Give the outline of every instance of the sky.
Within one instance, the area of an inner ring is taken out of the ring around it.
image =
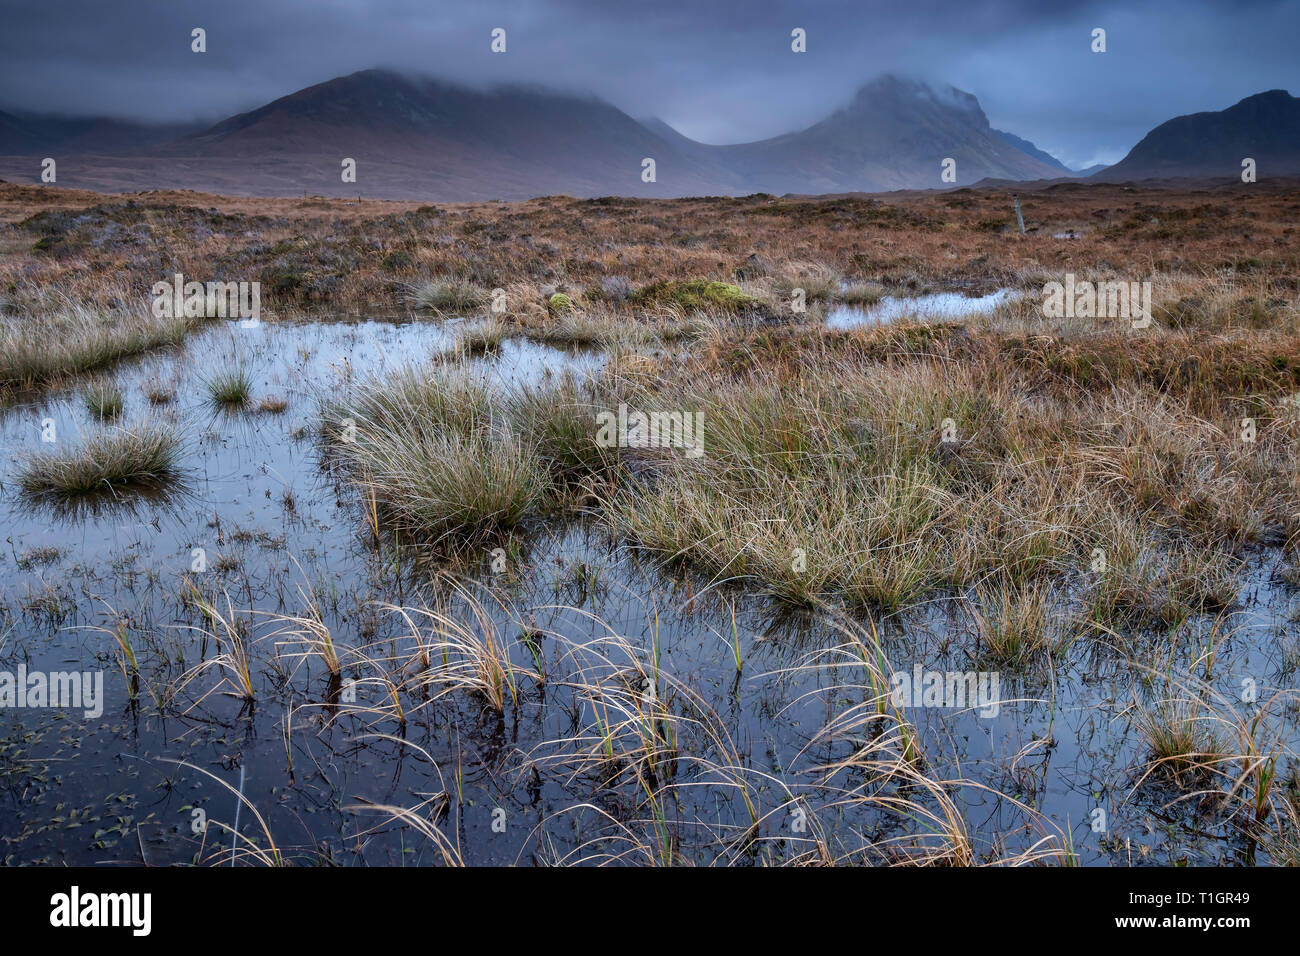
[[[1300,0],[832,0],[796,3],[777,0],[264,0],[0,0],[0,108],[163,121],[223,118],[332,77],[372,67],[400,68],[480,86],[521,81],[601,96],[637,118],[656,116],[701,142],[735,144],[808,127],[851,98],[857,87],[883,72],[896,72],[973,92],[994,126],[1025,137],[1073,167],[1119,160],[1149,129],[1178,114],[1222,109],[1253,93],[1282,87],[1300,95]],[[191,51],[191,30],[205,29],[207,52]],[[1106,53],[1091,51],[1093,29],[1106,30]],[[806,53],[792,52],[791,30],[806,32]],[[505,29],[506,52],[491,52],[493,29]]]

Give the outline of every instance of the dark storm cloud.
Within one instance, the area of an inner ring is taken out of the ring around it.
[[[1292,0],[1004,0],[1000,2],[836,0],[820,3],[684,0],[515,0],[511,3],[335,0],[224,0],[220,3],[70,0],[20,4],[5,0],[0,31],[0,104],[10,108],[155,119],[221,118],[322,80],[370,66],[392,66],[473,83],[524,81],[597,93],[636,116],[658,115],[696,138],[711,142],[741,142],[795,129],[818,120],[874,75],[891,70],[956,85],[977,95],[994,125],[1027,137],[1072,164],[1117,159],[1153,125],[1180,113],[1223,108],[1251,93],[1278,86],[1300,93],[1300,62],[1293,45],[1300,32],[1300,4]],[[792,54],[789,34],[795,26],[807,30],[808,53]],[[507,29],[508,53],[489,52],[490,30]],[[1090,30],[1107,29],[1108,53],[1090,53]],[[208,53],[190,52],[190,30],[206,28]]]

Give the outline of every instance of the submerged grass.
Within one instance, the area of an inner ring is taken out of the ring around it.
[[[1063,642],[1051,614],[1051,593],[1046,584],[1039,582],[1025,582],[1018,584],[1002,581],[979,586],[970,610],[976,624],[981,660],[994,666],[1024,668],[1045,663],[1050,664],[1063,650]]]
[[[89,384],[82,392],[83,404],[92,417],[102,421],[116,419],[124,409],[124,397],[115,383],[102,381]]]

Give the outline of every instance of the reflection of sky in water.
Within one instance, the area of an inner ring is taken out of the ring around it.
[[[827,326],[832,329],[846,329],[864,325],[882,324],[906,317],[938,319],[954,319],[969,315],[986,314],[1014,298],[1016,294],[1013,290],[1003,289],[985,296],[970,297],[957,293],[940,293],[911,297],[884,296],[876,304],[864,307],[845,305],[835,305],[827,313]]]
[[[7,548],[0,560],[0,668],[103,669],[108,700],[101,720],[88,722],[49,711],[0,711],[0,744],[21,738],[34,776],[12,775],[23,795],[0,812],[0,834],[14,860],[137,861],[187,862],[195,851],[184,806],[203,805],[212,818],[231,821],[232,801],[206,777],[162,762],[182,758],[234,782],[240,761],[248,768],[248,791],[283,845],[310,848],[346,862],[430,862],[419,836],[386,832],[357,843],[358,818],[338,809],[359,799],[410,806],[448,786],[418,751],[368,735],[398,733],[394,723],[348,717],[331,723],[319,706],[327,687],[319,661],[298,661],[268,638],[256,643],[258,703],[251,715],[211,689],[216,672],[188,687],[182,701],[160,717],[148,691],[215,653],[189,628],[201,623],[179,598],[195,547],[206,551],[205,588],[228,592],[234,608],[299,614],[301,589],[314,591],[335,640],[355,647],[398,626],[371,603],[427,601],[433,587],[420,572],[399,573],[391,552],[375,550],[348,485],[320,456],[312,437],[316,388],[329,392],[351,379],[427,359],[453,341],[441,324],[364,322],[239,328],[233,322],[192,336],[180,351],[123,363],[112,376],[125,394],[124,423],[152,416],[174,423],[184,436],[186,489],[167,501],[71,517],[20,504],[9,471],[0,508]],[[737,678],[721,591],[654,566],[596,532],[572,525],[539,530],[517,541],[519,573],[481,579],[527,611],[528,626],[585,642],[605,635],[593,619],[552,605],[579,605],[631,640],[646,661],[657,642],[664,670],[691,685],[723,723],[754,773],[788,775],[848,755],[850,745],[810,741],[831,715],[869,698],[852,670],[802,667],[838,640],[823,626],[761,598],[735,593],[745,666]],[[1076,643],[1055,675],[1029,682],[1001,672],[1001,713],[992,718],[934,708],[911,708],[934,776],[971,778],[1017,798],[1071,831],[1077,853],[1087,863],[1241,860],[1243,849],[1208,832],[1195,837],[1193,802],[1164,806],[1178,793],[1150,785],[1133,792],[1144,757],[1126,710],[1136,696],[1150,698],[1122,657],[1091,636]],[[419,709],[406,733],[451,776],[460,768],[467,801],[443,828],[459,837],[467,862],[530,862],[538,844],[530,835],[543,817],[588,799],[603,800],[623,815],[638,814],[586,779],[519,780],[508,771],[523,753],[574,731],[564,687],[531,688],[503,719],[459,695]],[[1269,561],[1259,558],[1242,584],[1245,607],[1219,621],[1213,683],[1235,701],[1243,676],[1267,689],[1292,683],[1296,644],[1285,593],[1272,588]],[[961,600],[939,599],[879,624],[885,653],[895,669],[971,670],[969,615]],[[64,443],[95,429],[74,386],[0,413],[0,439],[7,459],[40,448],[40,420],[51,416]],[[565,368],[595,371],[602,357],[510,340],[494,358],[473,361],[494,382],[538,381]],[[1013,847],[1034,842],[1018,810],[975,787],[954,788],[980,853],[1002,833]],[[268,395],[289,400],[283,415],[215,412],[201,382],[238,356],[253,378],[253,405]],[[111,608],[128,616],[145,681],[139,708],[131,709],[110,636],[87,628],[113,624]],[[678,816],[743,822],[746,811],[722,790],[690,785],[678,791]],[[1212,621],[1201,621],[1178,640],[1171,670],[1184,673],[1208,643]],[[1152,849],[1110,852],[1089,829],[1090,811],[1106,807],[1112,837]],[[774,789],[764,788],[765,837],[778,838],[787,820]],[[66,831],[50,822],[58,803],[100,819],[93,825]],[[1135,658],[1166,668],[1170,638],[1160,638],[1157,650],[1130,647]],[[492,833],[490,809],[500,805],[514,820],[507,836]],[[548,832],[560,847],[577,839],[568,817]],[[151,408],[146,393],[158,387],[175,393],[173,403]],[[548,637],[543,650],[559,674],[560,646]],[[93,836],[123,816],[130,832]],[[51,545],[62,553],[46,565],[31,555]],[[683,762],[680,783],[709,783]],[[534,666],[522,641],[511,650],[520,665]],[[953,297],[928,297],[938,309],[954,309]],[[507,638],[520,627],[497,614]],[[1062,605],[1057,624],[1078,608]],[[259,617],[252,633],[269,633]]]

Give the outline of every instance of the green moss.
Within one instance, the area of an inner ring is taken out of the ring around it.
[[[573,303],[569,296],[563,293],[557,292],[550,297],[548,301],[548,307],[550,312],[557,315],[569,313],[573,311]]]
[[[718,308],[729,311],[734,311],[755,301],[752,297],[743,292],[738,286],[718,281],[691,280],[685,281],[664,280],[649,285],[636,292],[632,298],[635,304],[645,306],[674,305],[687,310]]]

